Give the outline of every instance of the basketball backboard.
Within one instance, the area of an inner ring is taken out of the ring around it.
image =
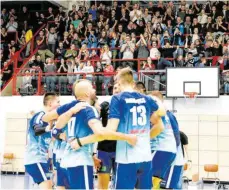
[[[218,98],[219,96],[219,68],[217,67],[207,67],[203,68],[167,68],[166,73],[166,84],[166,97],[169,98],[183,98],[185,93],[196,92],[198,98]]]

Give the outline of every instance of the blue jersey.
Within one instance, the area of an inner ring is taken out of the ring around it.
[[[151,150],[158,151],[162,151],[176,153],[177,151],[176,142],[174,136],[173,129],[171,125],[170,119],[167,114],[166,115],[162,117],[162,121],[164,125],[164,130],[156,137],[152,139],[151,140]]]
[[[62,158],[64,157],[64,153],[67,143],[66,141],[57,140],[57,138],[55,142],[56,146],[56,153],[55,151],[56,155],[56,161],[59,163],[61,163]],[[65,132],[67,136],[67,126],[63,128],[62,131],[64,134]]]
[[[167,110],[167,114],[170,120],[174,135],[176,142],[176,146],[178,147],[181,143],[180,136],[180,132],[178,123],[176,119],[176,118],[172,112],[168,111]]]
[[[35,134],[34,127],[37,125],[44,127],[48,126],[48,123],[42,121],[42,116],[46,113],[42,111],[35,114],[30,121],[27,137],[27,143],[25,155],[25,158],[24,162],[26,166],[27,165],[37,163],[47,163],[48,155],[48,151],[49,145],[51,141],[51,133],[49,132],[47,132],[39,136],[36,136]]]
[[[85,109],[82,110],[76,114],[72,116],[72,117],[68,123],[67,130],[68,131],[67,138],[73,138],[77,137],[80,138],[88,136],[92,134],[93,134],[93,132],[89,126],[88,123],[91,119],[99,119],[99,117],[98,113],[95,108],[91,106],[88,104]],[[82,147],[78,150],[76,151],[72,149],[71,150],[70,144],[67,144],[64,153],[64,158],[61,162],[61,166],[66,168],[87,165],[93,166],[92,154],[93,150],[92,152],[93,145],[91,144],[86,145]],[[69,104],[64,105],[58,108],[57,113],[60,115],[64,113],[77,104],[80,101],[74,101]]]
[[[181,146],[180,135],[179,126],[177,121],[176,118],[172,112],[168,111],[167,110],[167,114],[170,119],[171,124],[173,131],[175,139],[176,139],[177,151],[176,157],[174,162],[173,165],[181,166],[184,165],[184,159]]]
[[[126,134],[136,134],[138,138],[136,146],[133,147],[125,141],[117,141],[116,154],[116,162],[121,163],[139,163],[149,161],[151,161],[150,138],[150,118],[153,112],[157,110],[158,106],[155,101],[151,98],[142,94],[135,92],[124,92],[113,96],[110,105],[110,110],[109,119],[114,118],[119,119],[119,123],[117,131]]]

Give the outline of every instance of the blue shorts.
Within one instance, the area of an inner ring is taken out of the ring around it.
[[[70,189],[93,189],[93,166],[76,166],[78,167],[73,167],[67,168],[67,173],[68,173]]]
[[[53,155],[53,169],[56,170],[57,166],[56,158],[56,154],[54,152]]]
[[[183,166],[178,166],[174,165],[176,166],[171,166],[166,174],[165,178],[161,183],[161,187],[165,188],[174,189],[182,189],[182,185],[183,181],[182,179],[183,175]]]
[[[48,163],[37,163],[35,164],[25,165],[25,168],[28,174],[32,177],[34,182],[38,184],[39,184],[45,181],[50,180],[49,171],[49,167]]]
[[[113,152],[109,152],[99,151],[98,149],[98,159],[102,160],[101,161],[101,167],[98,171],[98,173],[106,173],[110,174],[111,173],[111,169],[113,169],[113,173],[115,173],[115,154],[117,153]]]
[[[152,177],[151,166],[152,162],[143,162],[141,163],[135,163],[125,164],[117,163],[116,173],[115,184],[115,189],[135,189],[133,188],[142,189],[151,189],[152,187]]]
[[[56,162],[57,178],[57,184],[55,185],[60,186],[62,186],[66,188],[67,189],[69,189],[69,181],[68,176],[67,169],[60,167],[60,163]]]
[[[152,176],[155,177],[162,179],[164,179],[167,171],[168,171],[174,160],[176,156],[176,154],[174,153],[162,151],[153,151],[152,154]]]

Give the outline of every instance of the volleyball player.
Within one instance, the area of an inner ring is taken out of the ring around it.
[[[98,176],[98,189],[108,189],[110,178],[111,170],[113,174],[112,178],[113,176],[114,178],[115,170],[115,159],[116,145],[116,141],[106,141],[98,142],[97,153],[94,153],[93,159],[97,170]],[[101,109],[100,116],[102,119],[102,123],[103,127],[106,127],[107,125],[109,110],[109,101],[105,101],[100,104]],[[115,83],[113,87],[113,95],[117,94],[120,92],[119,87],[117,83]]]
[[[152,129],[152,133],[156,136],[163,128],[163,126],[160,119],[154,121],[152,116],[155,114],[160,116],[164,114],[160,107],[158,110],[158,105],[149,97],[134,91],[134,83],[133,74],[130,69],[122,69],[117,76],[117,81],[120,86],[121,93],[112,97],[110,108],[110,112],[108,124],[108,128],[113,129],[111,130],[122,132],[128,134],[136,134],[138,138],[137,144],[135,147],[131,147],[126,143],[122,141],[117,141],[116,156],[117,168],[115,184],[115,189],[134,189],[135,187],[141,189],[151,189],[152,185],[151,178],[151,162],[150,139],[150,121],[155,124],[157,124],[155,128]]]
[[[166,114],[162,119],[164,125],[164,129],[156,138],[152,138],[151,142],[152,160],[152,168],[153,180],[152,178],[153,184],[153,188],[158,189],[160,188],[160,184],[161,182],[165,177],[166,173],[169,169],[173,162],[176,156],[177,149],[176,144],[176,138],[175,140],[173,129],[171,125],[170,119],[167,113]],[[158,98],[162,103],[163,101],[163,95],[158,91],[152,91],[151,95]]]
[[[76,114],[71,110],[75,107],[71,107],[61,106],[58,110],[64,114],[60,115],[57,121],[56,127],[52,133],[57,136],[60,132],[60,129],[64,127],[68,122],[68,139],[73,139],[68,143],[70,144],[66,149],[64,156],[64,160],[61,164],[67,168],[69,178],[70,188],[77,189],[93,189],[93,171],[92,148],[91,144],[86,145],[82,145],[79,138],[83,138],[88,136],[94,133],[98,137],[100,141],[105,139],[112,140],[126,140],[129,144],[134,145],[136,142],[136,137],[132,135],[127,135],[120,133],[109,131],[104,128],[99,120],[98,114],[94,107],[90,105],[91,101],[91,97],[93,97],[95,92],[92,85],[89,81],[84,80],[79,82],[75,85],[74,92],[77,99],[76,106],[78,102],[85,102],[85,108]],[[76,151],[75,149],[79,144],[80,148]]]
[[[42,121],[42,116],[46,113],[51,111],[55,109],[59,106],[60,100],[59,102],[59,98],[56,94],[52,93],[46,93],[44,96],[43,100],[44,110],[39,112],[34,115],[33,116],[30,122],[27,137],[27,143],[25,155],[25,168],[29,175],[33,178],[34,182],[38,184],[41,189],[50,189],[52,188],[52,184],[48,175],[49,171],[48,158],[48,151],[49,145],[51,141],[51,135],[50,131],[52,128],[52,121],[50,124]]]

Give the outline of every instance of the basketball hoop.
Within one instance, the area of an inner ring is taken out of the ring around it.
[[[185,92],[184,95],[186,102],[186,103],[190,103],[191,104],[195,103],[195,101],[197,97],[198,93],[196,92]]]

